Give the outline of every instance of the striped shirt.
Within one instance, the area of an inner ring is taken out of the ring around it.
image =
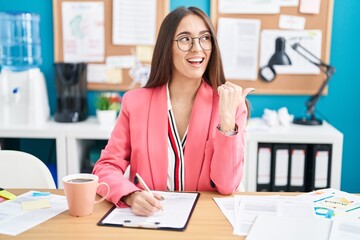
[[[186,143],[187,133],[188,129],[187,128],[182,140],[180,137],[177,130],[176,123],[172,109],[170,98],[168,85],[167,84],[168,114],[168,166],[167,187],[168,191],[183,191],[185,182],[184,179],[184,152]]]

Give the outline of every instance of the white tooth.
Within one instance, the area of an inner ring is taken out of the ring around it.
[[[199,58],[194,58],[196,59],[189,59],[189,61],[198,62],[196,61],[201,61],[203,59]]]

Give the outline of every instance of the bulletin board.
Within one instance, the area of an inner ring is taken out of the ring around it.
[[[121,56],[132,55],[134,50],[135,45],[114,45],[112,42],[112,29],[113,9],[112,11],[113,1],[111,0],[53,0],[53,4],[54,44],[54,57],[55,62],[64,62],[63,49],[62,17],[62,2],[104,2],[105,40],[105,46],[104,48],[105,58],[108,56]],[[128,90],[132,80],[129,75],[129,69],[122,69],[123,81],[120,83],[98,83],[88,82],[88,90],[97,90],[101,91],[103,90],[124,91]],[[156,30],[155,39],[157,36],[157,34],[163,19],[167,15],[169,7],[169,0],[156,0]],[[93,62],[93,64],[104,64],[105,62]]]
[[[299,12],[299,6],[294,6],[280,7],[280,14],[227,14],[219,13],[218,8],[219,0],[211,0],[211,18],[216,30],[219,18],[232,18],[255,19],[261,20],[260,39],[261,42],[261,30],[266,29],[278,29],[279,19],[281,14],[305,17],[305,30],[314,29],[322,30],[321,59],[324,63],[329,63],[331,38],[332,19],[333,7],[333,0],[321,0],[320,10],[320,14],[304,14]],[[228,79],[231,81],[242,86],[244,88],[253,87],[257,90],[253,94],[286,95],[311,95],[316,93],[325,79],[325,75],[321,72],[320,74],[304,75],[277,74],[276,78],[271,82],[266,82],[260,79],[259,74],[257,80],[246,80]],[[325,88],[322,94],[327,94],[327,88]],[[259,56],[260,54],[260,45],[259,47]],[[299,4],[302,2],[299,0]]]

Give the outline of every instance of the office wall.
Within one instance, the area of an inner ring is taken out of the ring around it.
[[[360,81],[358,71],[360,68],[360,62],[357,58],[360,53],[360,31],[357,30],[360,23],[360,15],[358,12],[360,5],[360,0],[335,0],[333,23],[331,55],[331,64],[335,66],[337,70],[330,83],[328,96],[322,97],[317,106],[319,116],[325,118],[344,134],[344,142],[342,172],[342,182],[341,189],[350,192],[356,192],[360,193],[360,175],[357,173],[360,168],[360,154],[357,152],[360,145],[360,96],[359,92],[360,86]],[[54,57],[53,44],[52,0],[37,0],[35,5],[33,1],[25,0],[0,0],[0,11],[27,11],[39,13],[41,17],[41,41],[43,62],[41,69],[44,73],[46,78],[50,104],[52,114],[55,110],[55,82],[53,70],[53,61]],[[288,108],[289,112],[297,116],[303,116],[305,109],[304,104],[308,96],[249,96],[252,107],[252,117],[259,117],[262,115],[264,108],[277,109],[284,106]],[[210,10],[210,0],[170,0],[170,8],[173,9],[179,6],[185,6],[194,5],[200,7],[209,14]],[[88,99],[90,113],[94,115],[94,97],[97,92],[89,92]]]

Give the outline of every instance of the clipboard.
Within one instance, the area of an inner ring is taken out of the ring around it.
[[[196,192],[157,192],[164,197],[163,205],[164,209],[160,212],[148,217],[138,216],[132,212],[130,207],[124,208],[118,208],[114,206],[107,212],[97,224],[99,226],[125,227],[136,228],[141,228],[163,230],[185,231],[193,211],[197,203],[200,193]]]

